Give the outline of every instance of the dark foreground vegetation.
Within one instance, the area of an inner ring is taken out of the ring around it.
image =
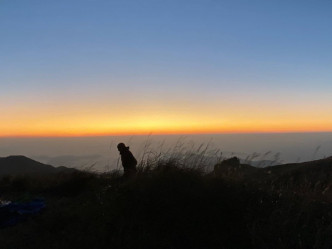
[[[217,166],[215,172],[204,173],[200,170],[178,165],[175,161],[159,162],[157,166],[140,168],[137,176],[124,180],[119,173],[99,174],[84,172],[63,172],[41,176],[3,176],[0,181],[1,199],[23,201],[38,197],[44,198],[47,206],[41,214],[33,216],[17,225],[0,229],[0,248],[15,249],[101,248],[187,249],[232,248],[236,249],[297,248],[325,249],[332,248],[332,194],[330,189],[332,182],[332,158],[304,164],[285,165],[262,169],[257,169],[247,165],[239,165],[225,162]]]

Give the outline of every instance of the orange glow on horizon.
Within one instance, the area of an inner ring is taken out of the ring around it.
[[[239,101],[234,106],[212,105],[198,105],[194,106],[177,102],[172,105],[129,105],[118,107],[106,106],[98,108],[94,106],[65,105],[52,108],[47,108],[42,105],[13,106],[2,114],[2,119],[0,123],[0,137],[71,137],[86,136],[131,135],[162,134],[166,135],[175,134],[203,134],[238,133],[280,133],[303,132],[332,132],[332,120],[329,107],[325,109],[313,108],[304,110],[295,108],[288,108],[284,105],[268,106],[251,106]]]
[[[226,128],[222,129],[215,128],[205,129],[197,127],[192,127],[194,128],[180,129],[181,128],[175,129],[132,129],[113,131],[82,130],[60,131],[39,131],[28,132],[7,133],[0,134],[0,137],[80,137],[103,136],[116,136],[139,135],[180,135],[185,134],[189,135],[202,134],[235,134],[258,133],[300,133],[323,132],[332,132],[332,129],[325,129],[322,127],[311,127],[306,129],[298,127],[297,129],[293,128],[280,127],[279,129],[267,128],[261,128],[261,129],[253,127],[245,129],[246,128]]]

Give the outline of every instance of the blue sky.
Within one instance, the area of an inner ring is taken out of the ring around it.
[[[196,105],[200,105],[202,110],[212,108],[210,119],[220,105],[220,115],[229,115],[221,109],[228,105],[227,100],[239,98],[242,106],[258,102],[249,110],[253,112],[261,105],[270,106],[263,113],[273,112],[274,101],[282,100],[278,111],[287,110],[290,105],[295,116],[308,110],[308,115],[318,108],[322,116],[332,114],[332,77],[331,73],[332,63],[332,1],[326,1],[191,1],[132,1],[74,0],[46,1],[0,0],[0,94],[2,109],[8,114],[7,125],[18,119],[9,115],[20,115],[20,106],[24,103],[41,119],[48,110],[41,110],[38,106],[50,107],[53,113],[58,115],[62,113],[68,118],[80,111],[76,108],[66,114],[62,110],[75,105],[85,108],[97,108],[98,104],[113,106],[116,110],[105,111],[99,115],[110,116],[116,121],[116,113],[123,111],[116,103],[128,101],[128,109],[140,106],[157,104],[161,109],[161,113],[176,113],[178,108],[168,109],[171,105],[178,106],[188,103],[185,109],[191,114],[197,111],[197,115],[201,114]],[[248,110],[229,102],[229,110],[240,113]],[[223,131],[223,121],[210,125],[219,127]],[[227,120],[237,122],[242,114],[236,118],[229,116]],[[167,122],[179,122],[179,120],[170,118]],[[330,124],[331,119],[318,121]],[[90,118],[83,113],[83,121]],[[154,113],[149,110],[145,118]],[[147,108],[143,107],[138,112],[143,112]],[[13,130],[7,134],[16,134]],[[304,125],[311,126],[303,120]],[[184,128],[193,123],[187,123]]]

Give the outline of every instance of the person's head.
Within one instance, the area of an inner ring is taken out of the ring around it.
[[[117,147],[120,152],[125,150],[129,147],[126,147],[124,143],[119,143],[117,146]]]

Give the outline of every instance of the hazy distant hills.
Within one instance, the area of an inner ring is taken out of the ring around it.
[[[11,156],[7,157],[4,157],[0,158],[0,175],[18,175],[45,174],[49,174],[61,172],[66,172],[75,171],[75,169],[64,167],[55,167],[41,163],[27,157],[23,156]]]

